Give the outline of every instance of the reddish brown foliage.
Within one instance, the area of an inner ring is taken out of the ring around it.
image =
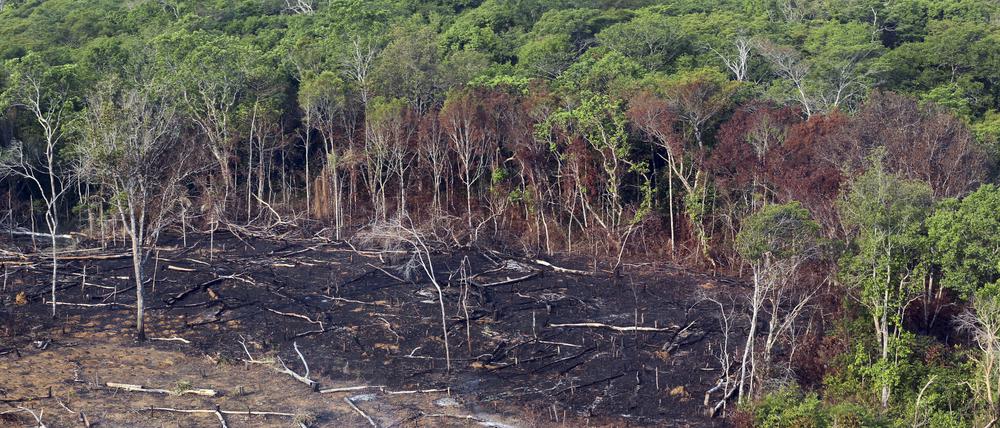
[[[852,121],[849,146],[856,150],[843,153],[851,157],[844,159],[851,166],[856,166],[860,156],[867,156],[875,147],[884,147],[886,154],[886,167],[906,178],[926,182],[938,197],[958,196],[972,190],[985,178],[987,168],[985,152],[976,145],[968,128],[961,120],[935,105],[921,105],[913,99],[892,93],[874,92]]]
[[[836,143],[844,140],[844,133],[849,120],[846,116],[836,112],[823,116],[815,115],[807,121],[793,126],[789,130],[785,143],[777,149],[775,156],[778,160],[768,172],[770,180],[773,184],[776,199],[783,202],[793,200],[802,202],[812,213],[815,218],[829,230],[836,229],[835,202],[840,190],[844,177],[836,162],[831,157],[830,152],[839,150]]]

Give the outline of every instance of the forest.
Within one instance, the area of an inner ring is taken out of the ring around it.
[[[0,422],[20,426],[490,426],[993,427],[1000,414],[1000,2],[984,0],[0,0],[0,265]]]

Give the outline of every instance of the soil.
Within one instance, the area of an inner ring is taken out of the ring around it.
[[[0,425],[24,426],[36,420],[24,408],[41,414],[48,426],[82,426],[80,412],[95,426],[220,426],[215,413],[174,413],[150,408],[285,412],[295,416],[224,415],[229,426],[370,426],[363,413],[379,426],[723,426],[726,422],[706,416],[705,395],[721,376],[716,357],[721,339],[717,306],[702,299],[705,295],[732,294],[735,282],[651,264],[629,267],[624,274],[599,273],[588,275],[560,272],[515,256],[470,249],[434,255],[435,277],[443,284],[452,370],[447,371],[438,296],[430,281],[396,268],[401,259],[357,250],[344,243],[303,240],[279,241],[221,233],[162,242],[148,270],[156,275],[147,286],[147,342],[134,342],[134,293],[129,261],[121,247],[68,251],[59,264],[58,317],[51,317],[50,262],[23,240],[5,242],[3,289],[0,293],[0,414]],[[106,387],[107,381],[180,392],[194,387],[218,390],[217,397],[132,392]],[[321,393],[279,371],[282,362],[295,373],[305,373],[296,345],[320,389],[368,386],[345,392]],[[552,265],[588,271],[587,262],[557,258]],[[605,327],[558,326],[582,323],[644,328],[648,331],[620,331]],[[472,286],[461,280],[463,271],[475,276]],[[78,248],[95,248],[96,243],[81,243]],[[247,363],[250,358],[271,364]]]

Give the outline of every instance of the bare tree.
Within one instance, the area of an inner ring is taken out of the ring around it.
[[[768,40],[761,40],[756,43],[757,49],[771,64],[778,76],[787,80],[795,89],[795,100],[801,105],[807,116],[833,110],[856,102],[869,88],[867,80],[873,73],[866,61],[874,56],[878,50],[877,43],[870,41],[856,45],[843,47],[836,55],[823,61],[805,59],[802,53],[792,47],[778,45]]]
[[[733,74],[735,81],[747,81],[749,70],[749,63],[752,56],[753,48],[756,42],[753,38],[745,35],[737,35],[732,42],[733,52],[729,53],[724,53],[719,51],[714,48],[710,48]]]
[[[449,98],[440,112],[440,119],[443,127],[450,138],[452,150],[456,157],[460,172],[459,177],[465,188],[466,192],[467,223],[469,228],[473,229],[472,208],[472,189],[475,184],[486,172],[486,167],[489,163],[489,156],[494,152],[488,148],[489,138],[484,116],[481,107],[477,102],[475,94],[466,91],[455,93]]]
[[[149,257],[164,227],[172,221],[185,193],[185,185],[197,158],[179,138],[176,109],[163,88],[152,82],[140,82],[131,86],[116,79],[101,84],[87,99],[86,139],[81,145],[79,165],[81,173],[92,177],[104,186],[111,204],[118,213],[130,239],[137,302],[136,325],[138,341],[145,339],[144,312],[144,264]]]
[[[307,0],[285,0],[286,8],[290,11],[295,14],[310,14],[314,12],[313,1]]]
[[[405,212],[405,173],[412,161],[413,155],[409,147],[409,143],[413,129],[405,100],[400,99],[388,100],[376,98],[371,104],[366,116],[368,138],[364,147],[366,166],[364,172],[376,217],[386,220],[388,212],[387,188],[393,175],[397,175],[399,188],[398,212]]]
[[[807,262],[817,256],[821,248],[819,238],[819,225],[810,219],[808,211],[795,202],[782,205],[769,205],[746,219],[737,237],[737,248],[744,260],[750,264],[753,275],[753,290],[749,300],[750,316],[750,327],[742,355],[739,382],[739,399],[741,403],[759,391],[759,381],[766,377],[770,367],[775,346],[791,328],[817,292],[818,288],[805,289],[797,285],[799,269]],[[766,336],[758,349],[757,326],[766,317]]]
[[[807,93],[806,84],[806,79],[809,74],[810,68],[799,52],[789,47],[781,46],[767,40],[762,40],[757,43],[757,49],[772,65],[778,75],[788,80],[794,86],[797,93],[797,101],[803,108],[807,116],[813,116],[816,101]]]
[[[958,317],[957,321],[960,330],[969,333],[978,347],[978,351],[974,353],[972,359],[976,365],[976,375],[971,384],[973,392],[978,401],[985,404],[988,415],[1000,415],[1000,299],[987,293],[981,293],[973,299],[973,310],[964,313]],[[998,417],[994,416],[992,420],[988,425],[995,423]]]
[[[58,163],[57,150],[62,147],[68,126],[74,116],[71,100],[71,90],[74,83],[74,69],[72,65],[52,66],[43,63],[38,57],[30,54],[22,58],[10,61],[7,66],[11,71],[10,86],[0,99],[5,104],[29,111],[42,130],[42,140],[39,154],[18,140],[0,157],[0,174],[20,177],[31,183],[39,192],[45,205],[45,221],[50,237],[52,263],[51,280],[52,316],[56,314],[56,287],[58,267],[57,252],[57,236],[59,221],[57,210],[60,199],[70,188],[71,172]]]
[[[366,230],[358,233],[356,238],[365,245],[375,246],[384,250],[396,251],[403,250],[408,252],[409,256],[398,266],[406,278],[413,278],[415,273],[422,273],[433,285],[437,293],[440,312],[447,370],[450,372],[450,350],[448,336],[447,318],[442,288],[436,277],[432,256],[432,246],[427,233],[416,228],[408,216],[398,216],[387,222],[375,222]]]
[[[424,115],[420,123],[418,133],[418,151],[421,159],[427,166],[430,172],[432,195],[432,209],[441,212],[442,208],[441,193],[440,188],[443,182],[445,171],[449,163],[449,148],[439,116],[438,112],[432,110]]]

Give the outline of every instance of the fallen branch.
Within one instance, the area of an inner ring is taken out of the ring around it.
[[[389,306],[384,303],[371,302],[367,302],[363,301],[337,297],[324,296],[323,298],[329,301],[337,301],[364,305],[379,306]]]
[[[266,360],[257,360],[251,355],[246,345],[244,338],[241,336],[239,342],[250,360],[242,360],[249,363],[268,365],[280,373],[286,374],[290,376],[294,379],[307,385],[314,391],[319,391],[319,383],[309,378],[309,367],[304,357],[297,347],[297,342],[293,342],[293,346],[304,367],[305,371],[303,375],[299,375],[287,367],[281,358],[277,356],[277,362],[281,365],[281,369],[274,365],[275,361],[270,359]]]
[[[188,289],[176,295],[169,298],[165,301],[168,305],[172,305],[178,301],[183,299],[190,294],[217,283],[223,281],[227,277],[217,277],[210,280],[204,282]]]
[[[372,427],[378,428],[378,426],[374,420],[357,406],[354,403],[349,397],[344,397],[344,401],[355,411],[367,420]]]
[[[473,281],[473,284],[479,287],[492,287],[512,284],[520,282],[531,279],[539,275],[541,273],[536,271],[521,277],[513,278],[509,278],[505,280],[489,283],[480,283]]]
[[[45,410],[40,410],[37,414],[33,411],[25,407],[17,407],[16,409],[8,411],[0,412],[0,415],[16,413],[21,412],[26,412],[32,415],[36,422],[36,428],[47,428],[42,421],[42,417]]]
[[[449,418],[476,421],[480,426],[494,427],[508,427],[508,425],[470,415],[456,415],[440,413],[428,414],[421,413],[420,416],[430,418]]]
[[[390,391],[385,391],[386,394],[393,395],[403,395],[423,393],[442,393],[440,392],[450,393],[450,388],[444,389],[432,389],[412,390]]]
[[[594,273],[586,271],[564,268],[560,267],[552,264],[544,260],[538,259],[530,260],[539,265],[547,267],[557,272],[571,274],[588,276],[592,276]]]
[[[110,388],[115,388],[130,392],[140,392],[165,394],[175,396],[182,396],[188,394],[211,397],[218,395],[217,391],[210,389],[193,388],[187,389],[179,389],[174,391],[170,390],[153,388],[144,388],[142,385],[107,382],[106,386]]]
[[[121,303],[114,302],[108,303],[94,303],[96,304],[78,303],[64,302],[56,301],[54,305],[65,306],[90,307],[103,307],[118,306],[122,306],[130,308],[135,308],[135,306]],[[44,305],[51,305],[54,303],[50,301],[43,300]]]
[[[430,393],[450,393],[450,389],[428,389],[406,390],[402,390],[396,391],[386,390],[386,386],[382,385],[363,385],[359,386],[343,387],[325,389],[318,391],[321,393],[331,393],[350,392],[371,389],[377,389],[379,392],[390,395],[404,395]]]
[[[215,414],[219,420],[222,428],[228,428],[228,426],[225,419],[223,415],[217,406],[215,410],[214,411]]]
[[[599,323],[587,322],[583,323],[550,324],[547,327],[558,328],[603,328],[621,332],[658,332],[673,331],[675,327],[659,328],[652,327],[630,326],[622,327]]]
[[[188,340],[180,337],[168,337],[170,338],[162,337],[152,337],[148,339],[150,340],[159,341],[176,341],[181,342],[187,344],[192,343]]]
[[[383,389],[385,386],[377,385],[361,385],[363,386],[341,387],[324,389],[317,392],[322,393],[330,393],[349,392],[370,389]]]
[[[107,260],[111,260],[124,259],[132,256],[129,254],[114,254],[112,255],[91,255],[69,256],[57,256],[57,259],[61,261],[72,260],[88,261]]]
[[[290,317],[298,318],[319,326],[319,330],[314,330],[308,331],[294,335],[292,338],[296,338],[301,337],[312,334],[318,334],[323,333],[327,331],[322,321],[318,320],[314,320],[305,315],[298,314],[294,313],[289,313],[278,311],[274,309],[268,308],[264,308],[271,312],[280,315]]]
[[[71,235],[63,234],[58,234],[54,235],[46,233],[25,231],[19,230],[8,230],[4,231],[11,235],[24,236],[28,236],[50,238],[54,237],[58,239],[74,239]]]
[[[146,410],[153,411],[158,411],[195,414],[211,414],[220,413],[224,415],[240,415],[263,416],[298,417],[299,415],[293,413],[266,411],[233,411],[213,409],[181,409],[158,407],[150,407]]]
[[[366,264],[371,267],[380,271],[390,277],[402,283],[406,283],[410,282],[403,279],[393,274],[382,268],[377,266],[370,263]]]

